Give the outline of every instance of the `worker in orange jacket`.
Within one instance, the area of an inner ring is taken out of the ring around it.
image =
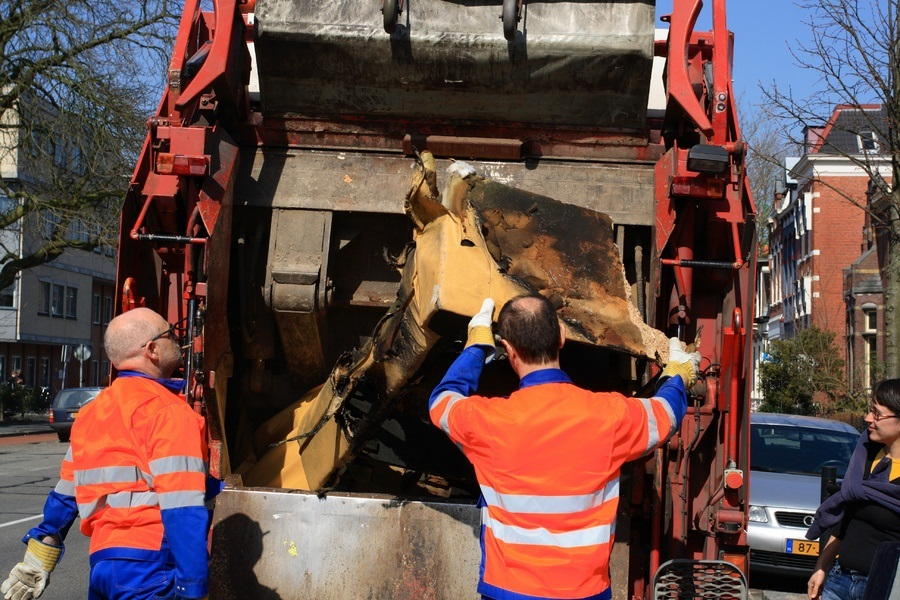
[[[80,411],[72,429],[70,446],[62,465],[60,480],[46,500],[42,523],[28,532],[22,540],[28,545],[23,561],[14,567],[0,589],[5,600],[26,600],[40,597],[63,551],[63,541],[77,514],[81,516],[81,531],[91,538],[89,600],[172,598],[205,598],[208,593],[208,564],[207,535],[210,517],[205,505],[207,451],[202,418],[191,409],[180,395],[185,381],[169,378],[183,359],[173,327],[151,309],[137,308],[111,320],[104,337],[104,349],[119,372],[117,379]]]
[[[498,331],[512,368],[520,378],[519,389],[506,398],[491,398],[474,395],[483,366],[493,358],[496,349],[491,328],[494,303],[489,298],[470,322],[466,347],[429,398],[431,421],[456,442],[474,466],[482,495],[481,568],[478,592],[491,600],[585,599],[610,600],[609,558],[613,543],[621,465],[661,446],[678,428],[686,410],[686,388],[695,380],[700,355],[685,352],[677,339],[670,340],[670,358],[662,374],[663,383],[651,399],[631,398],[618,393],[596,393],[576,387],[560,368],[558,356],[566,335],[550,302],[537,294],[510,299],[498,316]]]

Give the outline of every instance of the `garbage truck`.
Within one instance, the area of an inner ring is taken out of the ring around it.
[[[183,339],[186,401],[206,417],[211,473],[226,483],[215,504],[212,529],[211,598],[476,598],[479,559],[479,490],[472,468],[455,446],[427,420],[427,397],[462,347],[466,323],[487,296],[501,303],[519,293],[539,293],[551,299],[568,333],[561,364],[578,385],[643,397],[651,393],[673,335],[700,351],[702,363],[681,428],[665,446],[624,468],[610,570],[616,598],[746,597],[750,343],[745,318],[753,313],[756,213],[745,176],[746,145],[741,137],[731,79],[733,39],[726,22],[725,0],[712,0],[709,31],[695,31],[703,1],[677,0],[658,30],[653,1],[582,1],[335,0],[318,4],[301,0],[186,0],[163,91],[121,210],[116,311],[147,305],[165,316]],[[499,359],[486,367],[480,384],[485,393],[506,395],[518,385],[509,366]]]

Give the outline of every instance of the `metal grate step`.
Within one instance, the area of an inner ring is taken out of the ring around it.
[[[679,559],[669,561],[660,566],[653,578],[653,600],[670,599],[701,599],[746,600],[748,596],[748,586],[744,574],[734,565],[725,561],[699,561]]]

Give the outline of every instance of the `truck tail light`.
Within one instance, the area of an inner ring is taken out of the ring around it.
[[[205,155],[189,155],[165,153],[158,153],[156,163],[156,172],[160,174],[167,175],[202,176],[207,174],[209,162],[209,157]]]
[[[701,176],[676,176],[672,180],[671,192],[673,196],[687,196],[699,198],[720,199],[724,198],[724,189],[725,183],[723,179]]]

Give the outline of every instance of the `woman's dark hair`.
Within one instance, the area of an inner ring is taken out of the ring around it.
[[[524,294],[509,300],[503,307],[498,317],[498,330],[500,337],[508,342],[518,353],[524,362],[531,364],[540,364],[553,361],[558,358],[560,334],[560,328],[554,307],[545,297],[534,294]]]
[[[900,415],[900,379],[887,379],[879,382],[875,385],[872,391],[872,397],[875,402],[887,408],[895,415]]]

